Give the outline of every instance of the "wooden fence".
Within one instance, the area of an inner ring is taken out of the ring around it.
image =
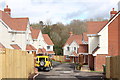
[[[116,56],[114,57],[107,57],[106,60],[106,78],[117,78],[117,80],[119,79],[120,80],[120,56]]]
[[[64,56],[55,56],[52,58],[56,61],[66,62],[65,61]]]
[[[5,78],[28,78],[29,74],[34,73],[34,56],[33,54],[29,54],[25,51],[18,50],[6,49],[0,49],[0,79]]]

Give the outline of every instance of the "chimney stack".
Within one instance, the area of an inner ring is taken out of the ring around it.
[[[117,15],[117,11],[114,11],[114,7],[110,13],[111,19],[116,13]]]
[[[73,34],[73,32],[69,32],[69,35],[72,36]]]
[[[4,12],[10,15],[11,15],[11,9],[7,7],[9,6],[7,4],[5,9],[4,7]]]

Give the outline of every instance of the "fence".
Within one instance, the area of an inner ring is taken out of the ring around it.
[[[5,78],[28,78],[29,74],[34,73],[34,56],[33,54],[29,54],[25,51],[18,50],[6,49],[1,49],[0,52],[0,79]]]
[[[120,56],[116,56],[114,57],[107,57],[106,60],[106,78],[116,78],[120,80]]]
[[[66,62],[65,61],[64,56],[55,56],[52,58],[56,61]]]

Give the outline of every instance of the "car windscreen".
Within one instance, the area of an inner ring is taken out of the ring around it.
[[[45,58],[39,58],[39,61],[45,61]]]

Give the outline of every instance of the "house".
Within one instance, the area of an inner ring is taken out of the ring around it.
[[[102,65],[105,64],[106,60],[106,57],[109,56],[113,56],[120,55],[120,49],[119,51],[120,46],[119,43],[120,39],[119,41],[120,37],[119,39],[120,34],[119,30],[120,24],[119,17],[120,19],[120,10],[119,12],[115,11],[114,12],[114,7],[113,10],[113,11],[110,12],[110,15],[111,17],[109,21],[95,34],[90,34],[86,35],[88,36],[89,52],[89,66],[91,70],[102,71],[103,69]]]
[[[88,52],[87,51],[87,46],[89,45],[85,44],[84,44],[83,40],[83,36],[81,35],[76,35],[71,32],[70,33],[69,32],[70,36],[63,47],[63,55],[65,56],[65,60],[68,61],[75,63],[77,63],[81,62],[80,59],[81,56],[79,55],[84,55],[82,57],[86,58],[84,57],[86,56]],[[86,59],[81,63],[85,62],[86,63],[87,62]]]
[[[5,9],[4,7],[4,11],[0,10],[0,29],[1,27],[0,32],[0,39],[1,37],[0,42],[0,44],[2,48],[18,49],[20,49],[26,51],[27,49],[28,53],[34,53],[32,52],[36,53],[36,49],[31,45],[32,41],[33,43],[31,35],[30,33],[31,33],[30,29],[29,18],[25,17],[26,18],[12,18],[11,15],[11,10],[12,9],[8,8],[8,4]]]
[[[86,39],[84,39],[88,44],[88,54],[89,52],[88,57],[88,63],[90,70],[94,70],[94,61],[93,63],[94,59],[93,61],[93,55],[91,54],[91,50],[95,49],[94,48],[93,45],[99,45],[98,40],[98,36],[94,36],[98,33],[97,32],[101,30],[108,21],[88,21],[87,24],[87,31],[88,32],[84,33],[84,38]],[[94,37],[95,38],[91,37],[87,37],[87,35],[91,36],[92,34]],[[99,48],[99,47],[94,50],[94,51]],[[94,42],[91,41],[92,39],[93,41]]]
[[[35,46],[36,50],[37,48],[37,53],[35,54],[44,55],[49,55],[50,56],[55,55],[55,51],[54,53],[53,48],[54,45],[52,41],[48,35],[49,34],[42,34],[41,30],[39,29],[33,29],[31,26],[31,33],[33,41],[32,45]]]

